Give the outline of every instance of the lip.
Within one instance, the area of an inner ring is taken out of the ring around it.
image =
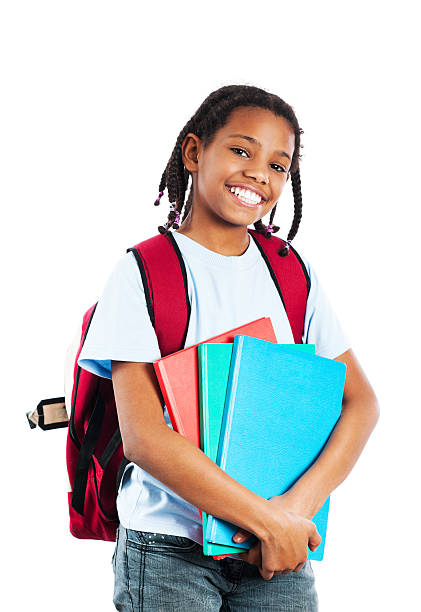
[[[266,196],[264,192],[255,187],[245,183],[237,183],[230,185],[226,185],[229,189],[232,187],[239,187],[245,189],[247,189],[255,193],[261,197],[262,201],[266,202],[268,198]]]
[[[265,201],[263,200],[257,204],[249,204],[244,202],[235,196],[235,194],[231,192],[229,187],[227,185],[226,188],[229,194],[233,197],[236,202],[243,206],[250,208],[256,209],[262,206],[262,203]]]

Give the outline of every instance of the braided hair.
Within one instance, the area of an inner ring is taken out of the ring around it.
[[[202,141],[204,147],[209,145],[218,129],[225,125],[231,112],[238,107],[249,106],[263,108],[285,118],[294,130],[295,142],[290,171],[294,202],[294,218],[284,247],[278,251],[279,255],[288,256],[290,243],[297,233],[302,215],[302,205],[301,184],[299,168],[300,152],[300,136],[303,132],[299,125],[292,107],[276,95],[254,86],[244,85],[228,85],[220,88],[211,93],[203,102],[186,124],[179,134],[169,160],[161,178],[158,197],[153,204],[158,205],[166,187],[171,205],[166,224],[157,228],[161,234],[167,234],[170,227],[178,229],[180,225],[179,220],[184,204],[188,181],[191,173],[185,167],[182,160],[182,144],[186,135],[191,132],[197,135]],[[280,227],[273,224],[277,203],[271,210],[269,225],[264,225],[261,219],[254,223],[255,230],[270,239],[272,233],[278,232]],[[193,185],[192,183],[187,200],[182,221],[186,218],[191,208],[193,200]]]

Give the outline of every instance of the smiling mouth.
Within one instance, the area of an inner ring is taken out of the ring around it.
[[[261,207],[263,203],[263,198],[259,203],[253,204],[247,203],[242,200],[236,196],[232,191],[231,193],[230,187],[226,186],[226,188],[229,193],[237,203],[241,204],[243,206],[255,209]]]

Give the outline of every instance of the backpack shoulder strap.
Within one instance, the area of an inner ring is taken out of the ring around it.
[[[133,252],[138,264],[145,292],[145,296],[149,315],[157,336],[162,357],[182,349],[185,343],[191,311],[191,307],[188,292],[187,275],[183,258],[176,242],[171,232],[165,235],[158,234],[126,250]],[[269,239],[256,231],[249,229],[249,233],[254,240],[266,264],[284,306],[292,331],[295,343],[302,343],[307,300],[310,289],[310,279],[305,265],[297,251],[290,244],[290,255],[282,258],[278,253],[287,243],[274,235]]]
[[[305,265],[298,253],[291,245],[288,257],[281,257],[278,253],[286,245],[285,241],[273,235],[269,239],[255,230],[248,229],[249,233],[254,240],[265,262],[282,301],[290,324],[295,344],[302,343],[302,338],[304,327],[307,300],[310,289],[310,279]]]
[[[139,268],[143,283],[148,311],[152,324],[155,330],[162,357],[182,349],[186,340],[191,311],[191,306],[188,293],[187,275],[183,258],[176,242],[171,232],[165,235],[158,234],[126,250],[133,252]]]

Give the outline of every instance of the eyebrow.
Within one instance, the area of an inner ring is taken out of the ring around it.
[[[260,142],[254,138],[246,135],[238,134],[232,134],[228,136],[228,138],[235,137],[239,137],[247,140],[252,143],[256,144],[259,146],[261,146]],[[286,152],[282,151],[275,151],[275,153],[281,156],[287,157],[291,162],[291,158]]]

